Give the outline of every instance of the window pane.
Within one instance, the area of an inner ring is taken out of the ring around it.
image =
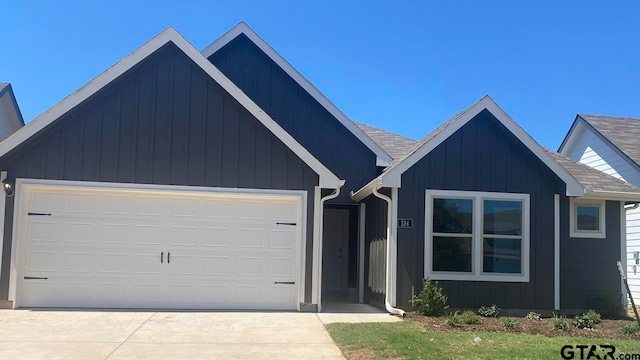
[[[435,236],[433,239],[433,271],[471,272],[472,268],[471,263],[472,237],[441,237]]]
[[[484,238],[483,245],[483,272],[490,273],[521,273],[521,239],[506,239]]]
[[[598,231],[599,229],[600,221],[599,217],[600,207],[598,206],[578,205],[576,206],[577,220],[577,230],[585,230]]]
[[[440,233],[462,233],[471,234],[473,229],[472,222],[472,217],[473,201],[470,199],[455,199],[433,198],[433,232]]]
[[[484,200],[484,234],[507,235],[522,235],[522,201]]]

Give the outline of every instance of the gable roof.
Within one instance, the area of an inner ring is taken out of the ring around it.
[[[226,33],[202,50],[204,57],[208,58],[213,54],[237,37],[242,34],[246,36],[299,85],[367,147],[377,156],[377,166],[388,166],[392,160],[391,156],[384,151],[379,145],[368,136],[350,119],[310,82],[244,22],[240,22]]]
[[[583,114],[578,114],[568,133],[562,143],[559,149],[560,153],[565,153],[565,148],[571,147],[580,131],[577,131],[580,124],[592,129],[596,135],[609,144],[620,154],[630,162],[637,168],[640,167],[640,136],[640,119],[633,118]]]
[[[405,155],[410,149],[414,147],[417,142],[416,140],[368,125],[359,122],[355,122],[356,125],[365,132],[365,134],[378,144],[382,149],[394,159],[397,159]]]
[[[9,96],[12,104],[13,110],[21,126],[25,125],[22,115],[16,100],[12,87],[10,83],[0,82],[0,98],[3,98],[5,96]]]
[[[543,148],[510,117],[487,95],[485,96],[465,110],[445,122],[415,145],[406,155],[394,161],[392,165],[383,171],[384,172],[351,196],[358,201],[371,193],[373,188],[388,187],[401,187],[401,175],[412,166],[429,153],[482,111],[487,110],[553,172],[566,184],[566,196],[584,196],[584,188],[570,173],[556,162]]]
[[[244,107],[315,172],[319,175],[319,183],[322,188],[338,188],[344,183],[301,145],[261,109],[230,80],[210,62],[192,45],[173,28],[168,28],[129,55],[40,115],[5,140],[0,143],[0,156],[3,156],[47,127],[55,121],[129,70],[166,44],[170,42],[176,46]]]
[[[568,157],[549,149],[545,149],[549,155],[572,175],[585,189],[585,194],[594,193],[594,194],[601,193],[605,194],[608,193],[640,194],[640,188],[600,171],[578,162]]]

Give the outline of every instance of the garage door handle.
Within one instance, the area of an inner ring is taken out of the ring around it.
[[[163,258],[164,254],[165,253],[161,252],[161,263],[163,263]]]
[[[24,276],[24,279],[27,280],[48,280],[48,278],[46,277],[40,277],[28,276]]]
[[[276,222],[276,225],[284,225],[295,226],[298,224],[294,222]]]
[[[170,252],[168,252],[167,261],[167,263],[170,263]]]
[[[53,214],[49,213],[44,213],[32,212],[28,212],[27,216],[28,215],[33,216],[50,216]]]
[[[283,282],[277,281],[273,283],[276,284],[282,284],[293,285],[296,283],[294,282]]]

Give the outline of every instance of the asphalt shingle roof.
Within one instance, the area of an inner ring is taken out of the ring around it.
[[[625,192],[630,193],[640,193],[640,188],[639,188],[605,173],[594,169],[549,149],[545,149],[557,163],[567,170],[583,187],[601,191]]]
[[[390,156],[395,160],[405,154],[416,144],[416,140],[393,133],[368,125],[358,122],[354,123],[362,130]]]
[[[584,114],[579,114],[579,116],[633,161],[640,166],[640,119],[621,117],[615,117]]]

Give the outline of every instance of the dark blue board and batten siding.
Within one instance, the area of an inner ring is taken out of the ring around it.
[[[530,283],[518,283],[467,281],[439,281],[452,307],[473,308],[494,303],[503,308],[518,309],[553,309],[554,302],[554,194],[564,194],[565,184],[533,154],[488,111],[484,110],[404,173],[402,177],[402,186],[399,190],[398,218],[414,218],[414,228],[398,228],[398,275],[397,306],[406,306],[410,304],[412,292],[418,293],[422,287],[421,280],[424,274],[425,218],[425,189],[457,190],[530,194]]]
[[[27,178],[215,187],[302,190],[307,191],[306,284],[311,284],[311,262],[314,187],[318,184],[318,176],[287,147],[173,44],[167,44],[108,86],[61,118],[27,143],[0,159],[0,167],[8,172],[8,178]],[[7,299],[12,234],[14,197],[7,198],[5,218],[2,276],[0,283],[0,299]],[[310,300],[310,286],[307,286],[305,298]]]
[[[560,283],[561,287],[561,309],[584,310],[593,307],[591,303],[595,295],[613,294],[614,298],[620,298],[621,280],[616,263],[621,259],[621,246],[620,201],[607,201],[605,208],[605,220],[606,238],[570,238],[569,221],[562,223],[560,231],[561,249]],[[570,202],[568,197],[561,197],[561,218],[569,220],[569,210]]]
[[[357,190],[377,176],[376,155],[299,85],[248,38],[241,34],[208,58],[217,67],[258,105],[315,157],[341,179],[347,179],[340,196],[330,202],[339,203],[351,202],[349,192]]]
[[[386,257],[387,235],[387,203],[380,199],[371,195],[363,201],[366,207],[365,214],[366,218],[365,223],[364,270],[365,268],[364,294],[366,303],[372,303],[382,307],[384,306],[386,279]],[[389,196],[389,192],[384,189],[379,191]]]

